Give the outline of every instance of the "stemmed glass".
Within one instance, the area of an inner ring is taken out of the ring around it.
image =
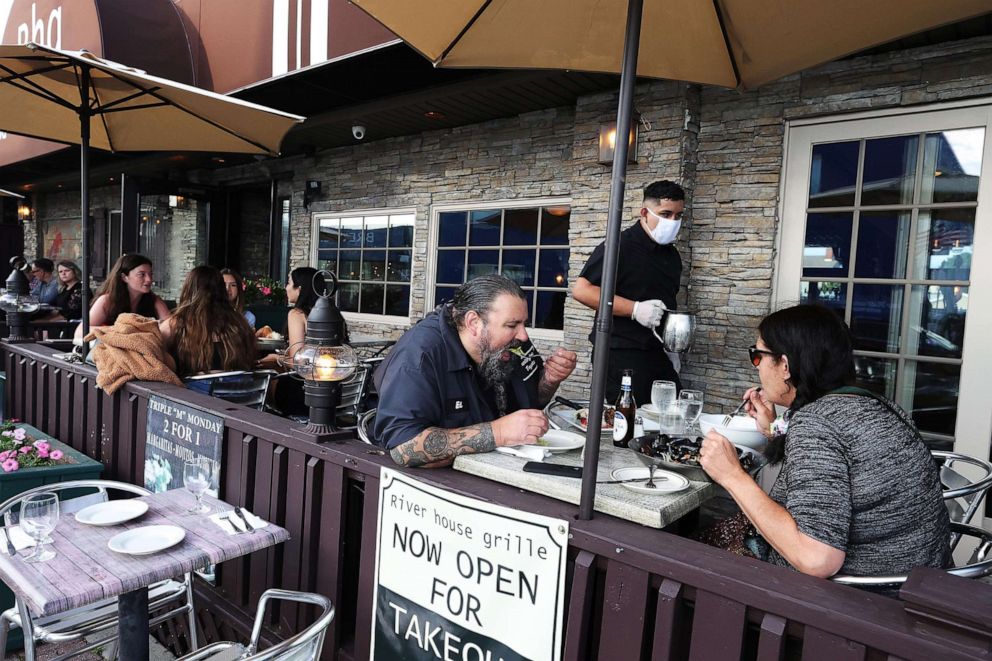
[[[679,394],[679,400],[685,402],[685,417],[686,427],[690,429],[694,428],[701,414],[704,401],[703,391],[684,389]]]
[[[45,562],[55,557],[55,552],[44,547],[43,542],[47,535],[56,527],[59,517],[59,501],[56,494],[49,492],[41,492],[27,497],[21,502],[20,525],[23,531],[35,540],[35,551],[24,558],[25,562]]]
[[[210,507],[202,503],[202,495],[211,485],[213,473],[212,462],[204,457],[184,462],[183,476],[185,488],[196,497],[196,505],[187,512],[191,513],[203,514],[210,512]]]

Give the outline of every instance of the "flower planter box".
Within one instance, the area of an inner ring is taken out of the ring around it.
[[[34,487],[61,482],[86,479],[100,479],[103,469],[102,463],[98,462],[26,424],[19,424],[32,439],[48,441],[53,449],[61,450],[68,461],[52,466],[23,468],[9,473],[0,472],[0,502]],[[5,584],[0,583],[0,610],[5,610],[14,606],[14,595]],[[9,636],[6,651],[11,651],[23,647],[21,629],[15,629]],[[63,500],[74,497],[70,490],[61,496]],[[78,495],[83,495],[92,491],[81,491]]]

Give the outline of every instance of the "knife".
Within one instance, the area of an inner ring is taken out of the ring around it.
[[[585,407],[574,402],[561,396],[555,396],[554,400],[557,402],[575,410],[580,410]]]
[[[636,482],[647,484],[648,478],[632,478],[619,480],[601,481],[596,482],[596,484],[620,484]],[[654,480],[657,481],[666,481],[670,478],[662,475],[655,475]]]
[[[6,528],[2,528],[3,532],[4,539],[6,543],[7,554],[12,557],[16,555],[16,548],[12,543],[8,535]]]
[[[248,532],[254,532],[255,528],[248,519],[241,508],[237,505],[234,509],[235,514],[239,517],[244,521],[247,528]]]

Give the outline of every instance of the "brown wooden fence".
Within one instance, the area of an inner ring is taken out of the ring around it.
[[[732,660],[973,659],[992,658],[992,585],[956,578],[935,570],[916,570],[898,599],[874,595],[726,553],[680,537],[602,515],[590,521],[575,521],[577,507],[455,471],[418,469],[417,477],[442,488],[518,509],[571,520],[563,659],[651,659]],[[206,639],[246,638],[257,598],[268,587],[313,591],[332,597],[337,607],[324,658],[367,659],[369,650],[379,470],[390,462],[374,449],[355,441],[320,444],[287,421],[164,384],[133,383],[111,396],[96,388],[94,369],[51,359],[52,349],[39,345],[6,345],[7,414],[28,422],[104,463],[108,478],[142,483],[147,398],[154,393],[206,409],[225,419],[222,499],[241,505],[287,528],[293,537],[288,543],[220,566],[216,587],[199,580],[197,590],[199,621]],[[310,615],[304,608],[280,610],[273,618],[271,635],[281,636],[305,626]],[[169,629],[167,641],[178,652],[186,645],[184,632]]]

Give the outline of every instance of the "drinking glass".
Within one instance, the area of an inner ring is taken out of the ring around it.
[[[652,382],[651,393],[651,402],[656,410],[660,412],[666,408],[671,402],[675,401],[677,389],[675,383],[671,381],[656,380]]]
[[[196,505],[187,512],[202,514],[210,512],[210,508],[202,502],[202,495],[211,485],[213,473],[212,462],[204,457],[190,461],[184,462],[183,476],[185,488],[196,497]]]
[[[672,436],[680,436],[684,434],[686,430],[685,406],[682,402],[674,399],[662,407],[659,414],[659,429],[660,433]]]
[[[691,428],[697,423],[702,411],[704,401],[703,392],[698,390],[683,389],[679,394],[679,400],[687,402],[686,407],[686,425]]]
[[[55,557],[55,552],[44,547],[43,540],[55,528],[59,518],[59,501],[56,494],[49,492],[41,492],[27,497],[22,501],[20,516],[20,526],[24,532],[35,540],[34,552],[24,558],[25,562],[45,562]]]

